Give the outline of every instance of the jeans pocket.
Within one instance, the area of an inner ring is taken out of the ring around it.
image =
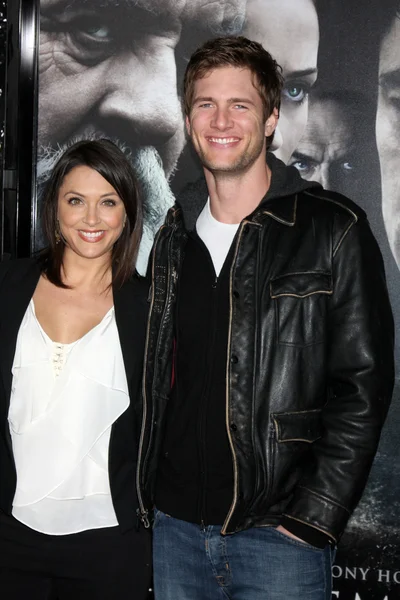
[[[160,517],[162,513],[158,509],[154,508],[153,515],[153,520],[152,529],[154,530],[158,523],[159,523]]]
[[[295,539],[281,531],[276,529],[277,528],[272,528],[276,535],[278,536],[286,542],[294,546],[301,548],[306,549],[317,552],[323,553],[324,549],[315,546],[299,539]]]

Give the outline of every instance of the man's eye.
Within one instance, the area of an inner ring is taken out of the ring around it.
[[[96,17],[91,18],[84,16],[76,19],[69,23],[68,34],[72,43],[80,50],[84,52],[93,53],[112,52],[115,42],[112,30],[101,20],[97,20]]]
[[[79,63],[90,65],[103,61],[115,52],[118,43],[116,34],[115,23],[105,14],[101,15],[89,14],[74,14],[66,13],[64,18],[49,18],[44,16],[41,20],[41,27],[44,31],[48,31],[56,34],[60,43],[62,43],[66,52]]]
[[[295,161],[290,163],[292,167],[293,166],[299,171],[302,176],[306,176],[310,175],[314,172],[314,168],[315,168],[311,163],[304,160],[297,160]]]
[[[298,83],[293,83],[285,85],[282,92],[283,100],[287,100],[291,102],[297,103],[301,103],[307,98],[309,90],[304,84]]]
[[[86,30],[87,31],[83,30],[83,32],[94,39],[100,40],[102,41],[111,39],[111,32],[109,28],[105,26],[100,26],[94,25],[92,26],[88,26]]]
[[[244,110],[248,107],[245,106],[240,104],[236,104],[235,107],[235,108],[239,109]]]
[[[110,27],[100,21],[96,23],[96,19],[87,18],[88,17],[82,17],[72,22],[70,32],[74,35],[80,38],[82,42],[93,44],[98,44],[111,43],[113,40],[112,32]]]
[[[344,172],[345,175],[353,175],[355,172],[355,166],[352,162],[346,161],[341,164],[341,171]]]

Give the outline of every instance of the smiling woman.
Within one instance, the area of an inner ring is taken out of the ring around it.
[[[79,141],[63,154],[54,168],[47,186],[43,208],[44,227],[49,246],[36,257],[0,264],[0,325],[2,332],[1,361],[8,366],[3,372],[0,399],[1,428],[7,438],[0,438],[0,596],[10,600],[64,598],[144,600],[147,594],[150,572],[150,545],[148,531],[136,527],[135,509],[137,500],[134,482],[138,442],[135,435],[140,417],[140,389],[147,306],[147,284],[135,274],[135,260],[142,232],[142,205],[137,193],[135,175],[123,152],[109,140]]]
[[[96,258],[110,268],[112,263],[114,270],[114,286],[120,286],[132,275],[142,231],[142,207],[137,197],[137,188],[135,175],[123,153],[110,140],[89,141],[79,142],[68,149],[56,164],[48,183],[43,202],[43,227],[50,246],[41,254],[48,280],[57,285],[65,288],[66,283],[62,281],[60,268],[67,269],[66,264],[71,260],[77,260],[75,255],[90,258]],[[82,239],[86,242],[90,239],[97,239],[96,247],[90,248],[76,242]],[[102,232],[100,237],[93,238],[93,232]]]

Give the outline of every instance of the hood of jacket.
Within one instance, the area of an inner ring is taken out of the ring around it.
[[[302,179],[297,169],[292,166],[286,166],[282,161],[275,157],[272,153],[267,152],[267,163],[271,171],[271,181],[269,189],[261,201],[258,208],[262,206],[268,209],[268,206],[275,204],[275,201],[285,197],[292,196],[302,191],[312,188],[323,188],[318,182],[308,181]],[[208,195],[208,190],[205,177],[202,177],[186,186],[180,193],[177,198],[177,203],[182,210],[185,227],[188,231],[194,230],[197,219],[207,201]]]

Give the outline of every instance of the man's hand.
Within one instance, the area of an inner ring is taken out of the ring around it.
[[[284,527],[280,525],[276,527],[276,530],[289,537],[302,543],[307,544],[304,540],[296,536],[289,531]]]

